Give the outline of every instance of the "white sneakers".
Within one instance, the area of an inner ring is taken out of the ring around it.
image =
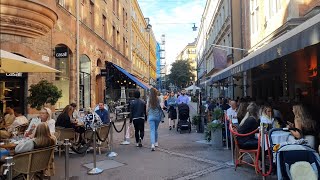
[[[158,147],[159,146],[157,141],[156,143],[151,145],[151,151],[155,151],[155,147]]]

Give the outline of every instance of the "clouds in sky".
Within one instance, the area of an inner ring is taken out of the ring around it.
[[[155,36],[158,42],[160,42],[161,36],[164,33],[166,37],[166,63],[171,64],[175,59],[179,52],[189,43],[193,42],[197,36],[198,31],[193,31],[192,28],[193,24],[191,23],[196,23],[196,26],[199,27],[202,14],[205,6],[206,0],[138,0],[141,9],[145,17],[149,17]]]

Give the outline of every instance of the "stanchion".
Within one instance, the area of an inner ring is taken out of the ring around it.
[[[233,138],[231,132],[230,133],[230,143],[231,149],[232,159],[232,163],[234,166],[234,149]],[[232,123],[232,121],[229,122]],[[231,116],[230,117],[231,119]]]
[[[225,117],[224,115],[225,122],[224,120],[225,124],[225,133],[226,145],[226,149],[229,149],[229,145],[228,132],[228,121],[226,117],[226,111],[224,111],[224,113]]]
[[[4,170],[4,175],[8,177],[7,178],[8,180],[12,180],[13,178],[13,171],[12,166],[14,165],[13,161],[13,157],[9,157],[11,156],[5,158],[6,162],[6,164],[2,165],[7,168]]]
[[[110,124],[111,128],[110,126],[111,130],[110,128],[110,143],[109,141],[110,147],[110,152],[106,155],[109,157],[116,157],[118,154],[117,153],[113,151],[113,127],[114,129],[113,125],[113,121],[111,121]]]
[[[121,113],[119,114],[124,116],[124,124],[125,122],[124,127],[124,141],[120,143],[122,144],[120,145],[129,145],[130,143],[127,139],[126,137],[127,127],[126,121],[127,117],[130,113],[128,112],[123,112],[125,113]]]
[[[97,129],[96,124],[96,122],[94,121],[93,124],[94,122],[93,127],[93,153],[94,151],[93,156],[93,169],[92,169],[89,171],[88,172],[89,175],[94,175],[102,173],[104,171],[101,169],[96,167],[96,127]],[[94,119],[95,121],[95,118],[93,118]]]
[[[70,143],[69,139],[65,139],[64,141],[65,151],[65,180],[69,180],[69,148],[71,144]]]
[[[262,173],[265,174],[265,132],[264,123],[260,123],[260,129],[261,145],[260,143],[261,147],[261,154],[262,162],[261,160],[262,166]],[[267,178],[264,176],[262,176],[262,179],[264,180]]]

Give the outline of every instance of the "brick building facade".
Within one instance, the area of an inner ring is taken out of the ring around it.
[[[97,1],[91,0],[79,0],[79,14],[80,20],[79,31],[80,37],[79,41],[80,45],[79,50],[79,68],[80,88],[77,87],[77,51],[76,47],[77,39],[77,1],[71,0],[48,1],[44,0],[30,1],[17,1],[3,0],[1,3],[1,30],[0,37],[1,49],[26,57],[62,71],[59,73],[29,73],[23,74],[24,90],[19,105],[23,105],[24,111],[30,113],[31,109],[27,110],[26,98],[29,87],[43,78],[57,85],[63,92],[63,96],[57,103],[55,108],[60,109],[72,102],[76,102],[79,97],[80,104],[80,108],[92,106],[99,102],[104,101],[105,78],[100,75],[100,70],[105,68],[106,62],[111,62],[121,67],[127,71],[131,72],[132,63],[131,58],[131,41],[130,37],[131,29],[130,17],[131,15],[130,0]],[[1,80],[3,92],[2,99],[6,96],[5,88],[6,84],[10,84],[11,79],[2,73]],[[68,53],[66,57],[57,55],[60,51]],[[41,25],[42,29],[36,28]],[[21,77],[14,77],[15,80]]]

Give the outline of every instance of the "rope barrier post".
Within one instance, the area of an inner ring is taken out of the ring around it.
[[[264,123],[260,123],[260,129],[261,145],[261,154],[262,162],[261,160],[262,166],[262,173],[265,174],[265,130]],[[262,176],[262,179],[264,180],[267,178],[264,176]]]
[[[126,121],[127,117],[129,114],[129,112],[125,112],[123,113],[119,113],[123,115],[124,115],[124,139],[122,143],[121,141],[121,145],[129,145],[130,143],[127,139],[126,137],[127,127]]]
[[[110,152],[106,155],[109,157],[115,157],[119,155],[117,153],[113,151],[113,127],[114,129],[113,125],[114,127],[114,123],[112,120],[110,123],[111,128],[110,126],[111,130],[110,128],[110,143],[109,141],[110,145]]]
[[[65,151],[65,180],[69,180],[69,148],[71,144],[70,143],[69,139],[65,139],[64,141]]]
[[[104,171],[101,169],[96,167],[96,125],[94,122],[93,131],[93,152],[94,150],[93,157],[93,169],[92,169],[89,171],[88,172],[89,175],[94,175],[102,173]]]
[[[231,132],[229,133],[230,137],[230,147],[231,145],[230,149],[231,148],[232,162],[233,166],[235,164],[234,161],[234,151],[233,138]],[[230,123],[232,124],[232,116],[228,117],[231,119]],[[229,127],[227,130],[228,133],[229,129]]]
[[[229,149],[229,145],[228,132],[228,122],[226,116],[227,118],[226,113],[226,111],[224,111],[225,117],[224,118],[225,122],[224,120],[225,126],[225,135],[226,145],[226,149]]]
[[[13,171],[12,166],[14,165],[13,161],[13,157],[10,156],[5,158],[6,162],[6,164],[4,164],[4,168],[5,166],[6,168],[4,171],[4,175],[8,177],[7,178],[8,180],[12,180],[13,178]]]

